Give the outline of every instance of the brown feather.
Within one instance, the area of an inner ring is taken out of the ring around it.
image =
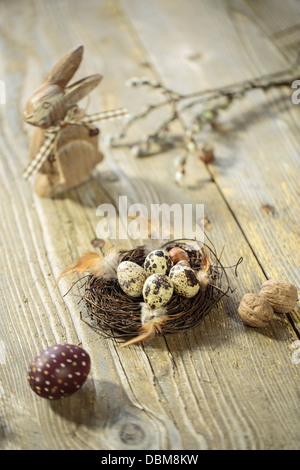
[[[150,341],[154,337],[157,332],[161,334],[162,328],[162,324],[170,318],[165,312],[167,312],[166,308],[163,307],[157,310],[153,310],[149,309],[146,305],[142,303],[142,312],[148,313],[150,315],[154,315],[154,317],[147,321],[142,326],[139,331],[139,335],[129,340],[121,345],[120,348],[126,347],[133,344],[137,344],[141,342],[145,342],[146,343]]]
[[[120,345],[119,347],[122,348],[126,347],[133,344],[137,344],[144,341],[148,342],[155,334],[155,328],[154,323],[146,323],[140,330],[140,334],[137,336]]]
[[[205,273],[209,270],[210,266],[210,252],[205,248],[207,247],[203,247],[202,250],[203,255],[204,259],[204,266],[202,270]]]
[[[56,282],[55,287],[57,286],[61,278],[65,275],[73,271],[82,272],[88,271],[92,273],[92,274],[96,274],[98,272],[99,268],[100,265],[103,260],[102,256],[95,252],[89,252],[79,257],[77,262],[76,265],[66,268],[59,276]]]

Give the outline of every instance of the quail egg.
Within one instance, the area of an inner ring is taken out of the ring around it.
[[[193,269],[185,264],[182,261],[172,267],[169,274],[169,278],[172,280],[175,292],[183,297],[190,298],[196,295],[200,289],[200,285]]]
[[[145,302],[150,309],[154,309],[162,307],[166,305],[170,300],[173,294],[173,284],[167,275],[159,273],[155,273],[148,277],[144,284],[143,291],[143,297]]]
[[[164,274],[168,274],[170,270],[173,265],[173,262],[168,252],[164,250],[161,249],[150,252],[147,256],[144,263],[144,268],[146,272],[150,275],[156,273]]]
[[[119,284],[124,293],[131,297],[139,297],[142,295],[144,282],[147,278],[147,274],[143,268],[137,264],[133,262],[129,261],[124,261],[119,264],[117,271],[117,276]]]

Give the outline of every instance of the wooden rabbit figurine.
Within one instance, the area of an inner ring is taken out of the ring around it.
[[[92,75],[82,79],[71,85],[66,86],[80,65],[83,53],[83,46],[79,46],[68,52],[53,68],[47,75],[42,84],[28,99],[23,115],[24,121],[36,127],[32,136],[30,144],[30,157],[31,161],[24,173],[24,177],[27,179],[37,172],[34,188],[37,194],[42,197],[54,196],[89,180],[93,170],[98,163],[102,161],[103,155],[98,149],[98,128],[90,124],[93,120],[88,118],[84,111],[77,106],[78,101],[85,97],[98,85],[102,78],[99,74]],[[110,114],[105,112],[101,115]]]

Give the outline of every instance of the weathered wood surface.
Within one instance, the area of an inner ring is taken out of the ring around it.
[[[6,357],[0,367],[0,448],[7,449],[298,449],[300,436],[299,387],[300,365],[291,362],[299,332],[299,309],[288,315],[278,315],[264,330],[247,328],[238,320],[237,307],[241,296],[248,291],[257,292],[262,281],[270,277],[286,278],[296,284],[299,280],[299,108],[291,103],[291,90],[264,93],[257,91],[236,104],[223,118],[224,133],[206,135],[216,146],[216,162],[208,167],[195,160],[189,159],[186,184],[181,188],[172,181],[174,152],[143,159],[133,159],[127,149],[111,149],[104,146],[105,160],[100,166],[94,180],[56,199],[39,199],[21,176],[28,161],[28,142],[31,130],[22,122],[21,113],[25,100],[55,62],[69,49],[78,44],[86,45],[81,75],[100,73],[105,76],[99,90],[93,92],[89,112],[126,105],[132,112],[140,110],[152,97],[123,85],[132,76],[153,76],[180,92],[228,84],[284,68],[296,56],[299,37],[296,26],[300,11],[299,2],[265,1],[261,2],[233,1],[114,0],[108,1],[9,1],[0,4],[0,78],[7,84],[7,104],[1,106],[0,164],[1,180],[1,292],[0,341]],[[238,278],[230,277],[237,290],[232,296],[223,300],[198,328],[181,334],[157,338],[148,345],[119,349],[114,341],[102,339],[80,320],[76,295],[63,296],[76,277],[64,279],[57,291],[53,286],[57,275],[84,251],[91,249],[97,225],[96,207],[103,202],[118,204],[119,195],[127,195],[130,203],[203,203],[209,223],[209,235],[220,252],[225,244],[223,264],[233,264],[243,255]],[[34,396],[27,383],[27,365],[40,350],[51,344],[66,341],[83,345],[91,354],[92,370],[85,387],[67,400],[52,403]],[[120,124],[102,125],[103,136],[116,131]],[[261,210],[264,204],[275,206],[274,216]],[[136,127],[136,138],[147,131],[147,126]]]

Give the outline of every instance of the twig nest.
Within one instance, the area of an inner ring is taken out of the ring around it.
[[[171,280],[164,274],[156,273],[149,276],[145,282],[143,288],[143,295],[144,301],[150,309],[158,309],[161,307],[163,307],[170,301],[173,294],[173,284]]]
[[[190,267],[181,262],[173,266],[170,271],[169,276],[173,283],[175,292],[180,295],[184,297],[189,298],[194,297],[198,292],[200,288],[200,285],[194,270]]]
[[[295,308],[298,298],[297,287],[289,282],[285,280],[278,280],[270,279],[262,284],[260,292],[260,295],[264,298],[270,303],[276,313],[287,313],[291,311]]]
[[[178,262],[183,260],[189,262],[189,257],[187,252],[181,248],[179,247],[173,247],[169,252],[169,254],[172,260],[174,265]]]
[[[80,389],[86,380],[90,370],[91,363],[89,354],[83,348],[70,344],[57,344],[41,352],[30,364],[28,372],[28,379],[31,389],[40,397],[52,400],[68,397]]]
[[[124,261],[119,264],[117,271],[117,276],[119,284],[124,293],[131,297],[139,297],[142,295],[144,283],[147,278],[147,274],[143,268],[139,265],[131,261]]]
[[[173,265],[173,262],[168,252],[164,250],[160,249],[159,250],[155,250],[151,252],[146,256],[144,264],[144,268],[147,274],[150,275],[157,273],[162,274],[168,274]]]
[[[152,274],[145,280],[143,290],[143,297],[128,297],[121,288],[116,276],[108,278],[91,273],[80,288],[83,290],[82,301],[85,307],[81,315],[81,319],[97,332],[105,336],[126,340],[123,346],[139,343],[141,341],[147,341],[157,335],[164,335],[185,331],[198,325],[211,310],[225,295],[229,295],[232,291],[226,271],[217,256],[209,246],[196,244],[189,246],[186,240],[175,240],[155,249],[158,250],[169,250],[175,246],[181,247],[188,253],[190,266],[186,265],[187,261],[181,260],[175,266],[183,265],[187,268],[192,267],[195,277],[201,269],[210,280],[205,290],[198,287],[198,293],[192,297],[188,298],[176,293],[172,281],[168,275],[159,273]],[[127,261],[134,262],[143,268],[149,249],[143,245],[130,250],[120,251],[118,264]]]
[[[243,296],[239,306],[238,311],[239,316],[244,323],[250,326],[255,327],[265,327],[272,319],[274,315],[274,312],[272,307],[268,301],[258,294],[252,293],[248,293]]]

